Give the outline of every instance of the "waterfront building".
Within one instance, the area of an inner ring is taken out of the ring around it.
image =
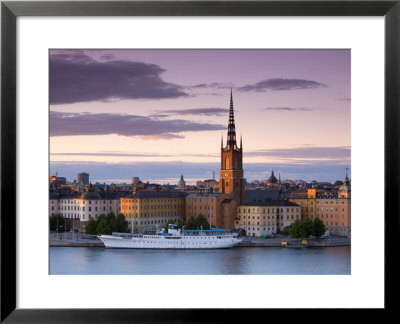
[[[316,216],[322,220],[326,228],[331,235],[350,237],[351,235],[351,200],[348,198],[338,198],[334,199],[324,198],[317,198],[317,212]]]
[[[187,195],[185,201],[185,219],[188,220],[191,216],[196,217],[200,214],[204,215],[209,223],[212,227],[221,228],[228,230],[234,229],[234,221],[236,217],[236,207],[237,203],[227,195],[215,193],[193,193]]]
[[[97,219],[102,214],[107,214],[112,211],[116,215],[118,215],[120,208],[120,200],[121,194],[115,193],[96,192],[94,187],[90,185],[87,191],[81,195],[75,194],[60,194],[56,196],[55,192],[50,192],[50,207],[49,216],[56,214],[61,214],[63,218],[70,219],[79,220],[80,230],[84,232],[87,222],[92,218]]]
[[[338,196],[336,197],[327,197],[323,195],[319,195],[316,200],[316,217],[320,218],[323,222],[331,235],[351,237],[351,189],[349,180],[346,172],[344,183],[339,189]]]
[[[139,191],[129,196],[123,197],[120,200],[120,211],[125,217],[128,222],[130,229],[133,227],[134,232],[140,232],[146,229],[154,229],[164,227],[170,219],[177,223],[185,218],[185,198],[186,194],[182,192],[145,191]]]
[[[59,213],[59,194],[54,187],[50,187],[49,196],[49,216]]]
[[[222,194],[226,194],[235,201],[240,204],[244,199],[245,182],[243,176],[244,173],[242,165],[242,152],[243,154],[242,138],[240,141],[240,147],[237,147],[233,105],[232,88],[231,90],[229,117],[227,141],[226,145],[224,146],[222,137],[221,144],[221,164],[219,186],[219,192]]]
[[[246,236],[259,237],[263,235],[277,234],[278,230],[283,230],[288,227],[297,219],[301,219],[301,210],[300,206],[292,202],[285,200],[264,200],[266,201],[253,202],[242,204],[237,206],[237,216],[234,226],[236,230],[243,231]]]
[[[185,217],[186,221],[191,217],[196,217],[200,214],[204,215],[207,219],[210,224],[215,227],[220,227],[221,211],[221,204],[225,197],[224,195],[209,193],[201,194],[203,193],[191,193],[186,196],[185,201]]]
[[[288,193],[282,194],[282,199],[287,199],[291,202],[295,203],[301,207],[301,219],[303,220],[306,218],[315,219],[316,213],[316,199],[318,190],[314,188],[308,189],[297,189],[292,191]]]
[[[77,183],[80,184],[85,185],[89,185],[89,174],[87,173],[78,173],[77,176]]]

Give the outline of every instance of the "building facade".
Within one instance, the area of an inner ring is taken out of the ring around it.
[[[301,219],[301,208],[297,204],[284,200],[267,200],[264,202],[252,202],[237,206],[237,218],[234,225],[235,229],[244,231],[247,236],[259,237],[263,235],[277,234],[278,230],[283,230],[287,227],[291,226],[296,219]]]
[[[49,216],[56,214],[61,214],[63,218],[70,219],[79,220],[80,230],[84,232],[87,222],[92,218],[97,219],[101,214],[105,214],[105,215],[112,211],[115,215],[118,215],[120,208],[120,195],[112,193],[97,193],[91,185],[86,193],[85,191],[82,195],[65,195],[61,194],[57,195],[53,192],[50,192],[49,209]]]
[[[181,220],[185,220],[185,198],[186,194],[182,192],[167,192],[147,191],[141,192],[139,191],[128,197],[124,197],[120,199],[120,211],[125,217],[128,222],[130,228],[132,231],[132,225],[135,233],[143,231],[145,229],[154,229],[164,227],[169,220],[173,220],[176,224]]]
[[[284,198],[285,198],[301,207],[301,219],[303,220],[306,218],[315,219],[316,213],[316,205],[317,189],[297,189],[285,195]]]
[[[351,200],[348,198],[338,198],[334,199],[324,198],[317,198],[317,212],[316,217],[320,218],[323,222],[330,235],[349,237],[351,237]]]

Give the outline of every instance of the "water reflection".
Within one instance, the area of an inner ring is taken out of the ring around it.
[[[50,274],[130,274],[134,275],[143,274],[155,274],[159,275],[178,274],[187,275],[191,274],[198,275],[208,274],[213,275],[227,274],[232,275],[245,275],[256,274],[260,275],[299,274],[350,274],[350,247],[313,248],[305,249],[259,248],[238,248],[219,250],[127,250],[121,249],[50,247]]]

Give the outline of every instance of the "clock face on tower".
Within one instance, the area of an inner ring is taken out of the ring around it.
[[[228,177],[228,173],[226,173],[223,175],[227,178]]]

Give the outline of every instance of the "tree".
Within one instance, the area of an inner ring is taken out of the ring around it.
[[[59,232],[63,231],[64,227],[65,220],[61,214],[54,214],[50,216],[49,221],[49,226],[51,231],[57,231],[57,224],[58,226],[58,232]]]
[[[196,225],[197,229],[201,229],[201,228],[205,229],[209,229],[210,225],[207,220],[205,216],[203,214],[199,214],[196,218]]]
[[[313,233],[313,221],[308,217],[302,221],[303,233],[303,237],[307,238],[311,236]]]
[[[282,234],[287,236],[289,235],[289,231],[291,226],[289,226],[285,227],[281,232],[280,230],[278,234]]]
[[[186,229],[190,230],[194,230],[197,229],[197,223],[195,217],[191,216],[190,216],[186,223],[185,228]]]
[[[97,221],[92,218],[88,221],[88,222],[86,226],[85,227],[85,233],[87,234],[96,235],[98,234],[97,229],[98,226]]]
[[[122,233],[128,233],[129,231],[128,223],[125,217],[122,213],[119,213],[117,217],[116,218],[116,231]]]
[[[324,224],[322,220],[321,220],[317,217],[316,217],[313,222],[313,231],[312,233],[317,239],[325,233],[326,229]]]
[[[303,237],[304,235],[303,227],[302,222],[298,219],[296,219],[292,225],[289,230],[289,235],[294,238],[298,239]]]
[[[186,225],[186,223],[184,219],[180,219],[178,222],[178,228],[181,229]]]
[[[109,232],[109,230],[106,218],[104,217],[105,218],[98,219],[97,222],[98,222],[97,227],[97,231],[99,235],[106,234],[106,235],[111,234],[113,233],[111,232]]]

